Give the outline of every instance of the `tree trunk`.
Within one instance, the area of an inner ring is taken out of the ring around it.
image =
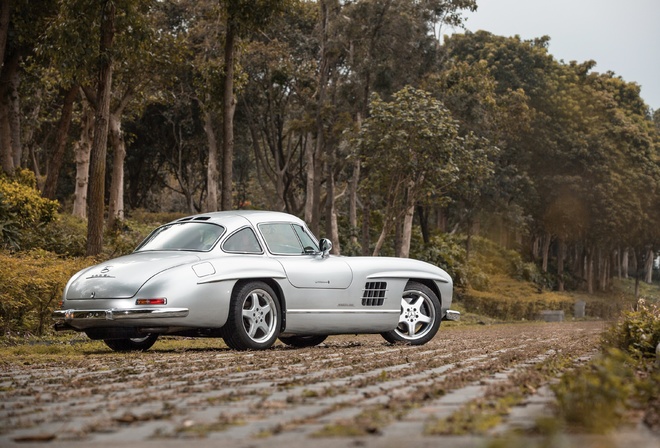
[[[594,294],[594,262],[593,249],[590,249],[587,254],[586,263],[586,269],[587,290],[589,294]]]
[[[86,251],[87,255],[97,255],[103,250],[103,243],[104,208],[107,141],[108,134],[113,67],[112,51],[115,29],[115,18],[116,6],[114,1],[106,0],[103,4],[102,11],[99,70],[97,89],[97,99],[94,129],[94,137],[91,154],[90,165],[90,178],[87,204],[88,208],[88,220],[87,243]]]
[[[557,288],[559,292],[563,292],[565,290],[564,277],[564,265],[566,249],[566,245],[564,242],[563,238],[559,238],[558,243],[558,249],[557,270],[558,288]]]
[[[12,53],[7,55],[7,60],[5,61],[0,74],[0,162],[3,172],[11,176],[16,168],[20,166],[20,159],[16,164],[15,144],[13,140],[15,136],[12,129],[13,116],[15,112],[13,108],[12,95],[12,81],[19,68],[19,59],[17,53]]]
[[[83,219],[87,219],[87,211],[86,207],[89,178],[89,173],[90,157],[93,137],[94,119],[94,115],[93,111],[86,101],[84,101],[81,122],[82,126],[80,140],[74,145],[74,155],[76,166],[76,180],[72,215]]]
[[[356,247],[358,243],[358,221],[357,214],[358,192],[360,173],[360,162],[356,157],[353,167],[353,172],[349,184],[349,236],[352,248]]]
[[[628,279],[629,261],[629,248],[625,248],[623,252],[621,264],[622,276],[624,279]]]
[[[20,98],[19,92],[20,80],[20,72],[19,68],[20,58],[19,54],[15,52],[15,56],[11,59],[15,59],[16,68],[10,71],[10,75],[8,89],[9,99],[9,114],[11,138],[13,162],[15,168],[22,167],[22,158],[23,146],[21,132],[21,121]]]
[[[335,208],[335,183],[333,171],[334,171],[334,163],[335,159],[334,154],[334,147],[328,158],[326,169],[326,229],[327,237],[333,242],[332,253],[335,254],[340,254],[340,249],[337,220]]]
[[[410,254],[410,250],[413,224],[416,200],[415,199],[415,185],[412,181],[407,190],[406,208],[405,210],[402,224],[401,239],[398,256],[402,258],[409,258]]]
[[[543,240],[542,257],[542,272],[547,274],[548,270],[549,250],[552,238],[550,233],[546,233]]]
[[[361,249],[362,255],[370,255],[370,217],[371,204],[368,198],[364,203],[362,211],[362,240]]]
[[[372,256],[378,256],[383,245],[386,237],[390,232],[393,226],[396,225],[396,219],[391,216],[391,208],[389,207],[383,212],[384,220],[383,227],[375,246],[373,251]]]
[[[227,29],[225,39],[225,53],[224,57],[225,69],[223,106],[223,149],[222,172],[222,187],[221,210],[231,210],[233,207],[233,199],[232,195],[233,183],[233,158],[234,144],[233,121],[236,104],[236,100],[234,94],[234,66],[235,52],[236,26],[231,17],[229,17],[227,25]]]
[[[320,203],[321,189],[320,182],[322,174],[322,169],[321,156],[324,152],[325,146],[325,128],[323,120],[323,111],[326,98],[326,90],[328,82],[330,65],[329,56],[327,49],[328,33],[328,6],[326,0],[319,1],[320,13],[320,25],[319,74],[315,122],[316,130],[315,169],[316,167],[314,191],[314,206],[312,212],[312,219],[311,224],[313,232],[318,230],[320,226]]]
[[[0,0],[0,64],[4,61],[10,21],[11,0]]]
[[[75,85],[66,92],[64,98],[60,118],[57,127],[54,148],[48,167],[48,172],[45,184],[43,190],[43,196],[50,199],[55,199],[59,176],[63,162],[73,110],[74,103],[79,93],[79,87]]]
[[[315,171],[314,154],[314,147],[312,144],[312,134],[309,132],[304,142],[304,159],[305,163],[306,185],[305,193],[306,191],[304,210],[304,219],[310,226],[311,231],[318,236],[317,229],[313,229],[311,225],[313,213],[313,209],[315,205],[314,200]]]
[[[121,118],[116,114],[111,114],[109,124],[109,135],[110,145],[113,149],[113,164],[108,207],[108,227],[113,228],[118,220],[120,221],[124,219],[124,164],[126,156],[126,147],[122,129],[121,128]]]
[[[9,117],[9,111],[6,103],[3,99],[4,96],[0,90],[0,163],[2,167],[2,171],[9,176],[13,176],[15,169],[15,167],[13,159],[11,139],[11,131]]]
[[[203,113],[204,117],[204,130],[206,134],[208,145],[207,181],[207,195],[206,199],[205,210],[210,212],[218,210],[218,198],[219,174],[217,165],[218,157],[218,149],[216,135],[213,126],[212,115],[210,111],[205,108]]]
[[[647,253],[647,255],[645,263],[645,277],[644,281],[649,284],[653,283],[652,282],[653,271],[654,251],[650,248]]]

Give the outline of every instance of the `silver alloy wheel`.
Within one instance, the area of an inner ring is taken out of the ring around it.
[[[276,317],[277,309],[275,304],[275,300],[270,293],[262,289],[254,289],[245,297],[242,307],[242,319],[244,328],[247,335],[250,339],[256,343],[263,343],[269,340],[273,335],[277,329],[277,324],[278,320]]]
[[[436,310],[431,299],[426,293],[416,290],[408,290],[404,292],[401,301],[401,312],[398,325],[394,332],[398,334],[402,339],[410,341],[418,340],[422,338],[433,329],[433,325],[437,318],[436,314]]]

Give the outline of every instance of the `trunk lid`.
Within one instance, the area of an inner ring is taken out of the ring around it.
[[[75,280],[71,281],[66,291],[66,300],[87,299],[123,299],[133,297],[144,284],[152,277],[162,272],[175,267],[200,261],[200,257],[194,254],[178,252],[140,252],[113,259],[101,264],[96,265],[82,272]]]

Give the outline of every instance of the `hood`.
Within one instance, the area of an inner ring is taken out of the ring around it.
[[[199,256],[186,252],[141,252],[110,260],[82,271],[70,283],[66,291],[66,299],[87,299],[132,298],[144,284],[152,277],[164,271],[183,265],[196,262],[200,260]]]

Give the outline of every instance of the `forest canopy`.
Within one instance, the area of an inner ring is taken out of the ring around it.
[[[104,231],[137,211],[192,213],[242,208],[283,210],[304,218],[314,233],[332,238],[336,253],[409,256],[413,249],[430,244],[436,234],[463,234],[468,256],[472,237],[480,234],[537,262],[543,272],[552,272],[555,288],[605,289],[611,277],[632,270],[649,272],[660,238],[660,113],[651,111],[640,96],[640,86],[611,73],[594,72],[595,61],[559,62],[548,53],[549,36],[528,40],[480,31],[441,37],[443,26],[461,27],[464,12],[478,8],[477,0],[43,0],[1,0],[0,9],[0,164],[6,188],[0,194],[3,246],[17,239],[8,192],[13,180],[31,170],[42,197],[59,202],[60,212],[87,220],[86,254],[98,254],[103,246]]]

